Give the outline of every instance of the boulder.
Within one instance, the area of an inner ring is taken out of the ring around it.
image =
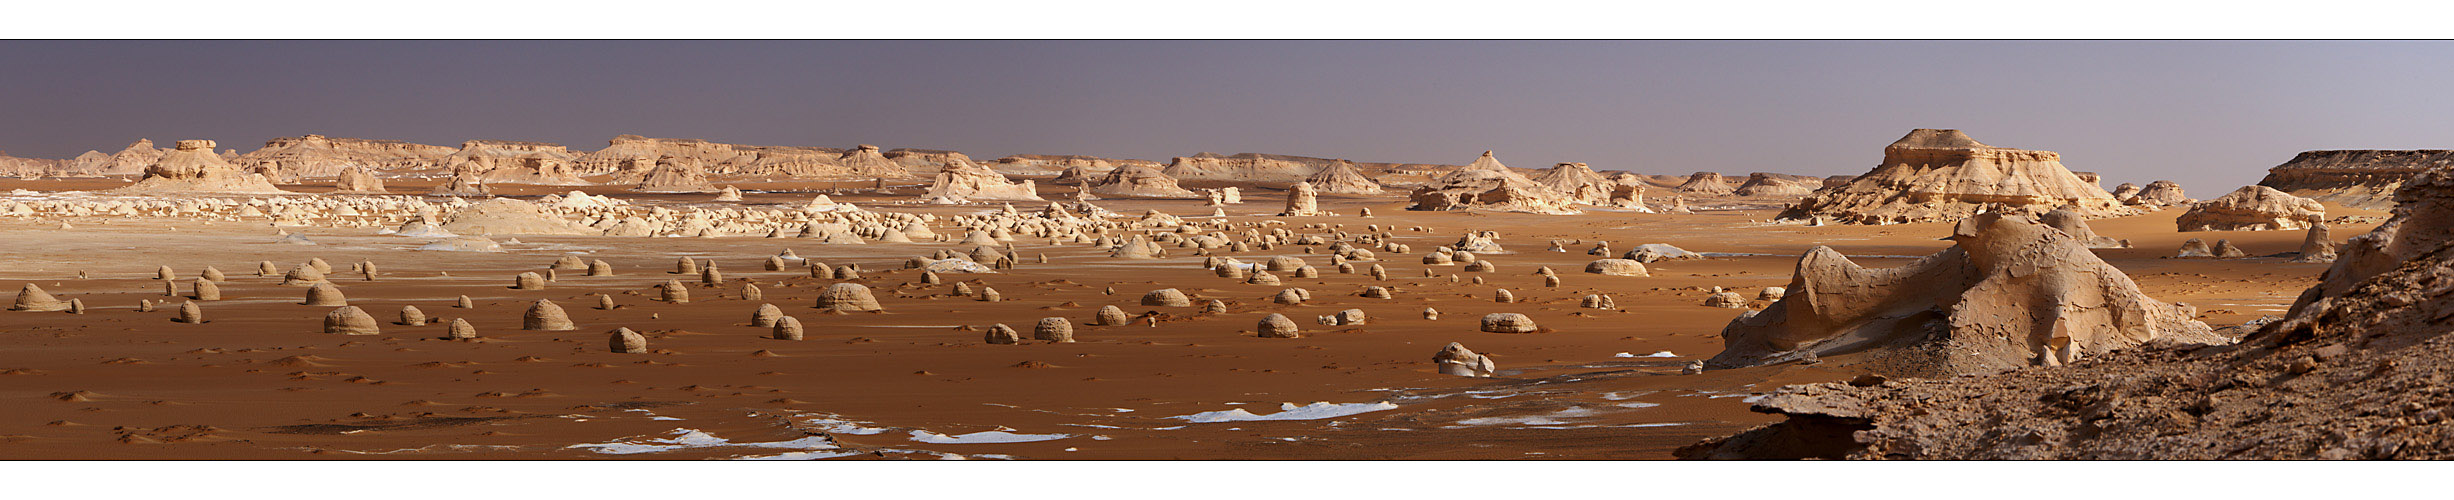
[[[2325,214],[2323,205],[2316,201],[2291,195],[2269,187],[2252,185],[2244,187],[2216,199],[2196,204],[2175,220],[2181,232],[2247,230],[2251,231],[2304,229],[2324,220]]]

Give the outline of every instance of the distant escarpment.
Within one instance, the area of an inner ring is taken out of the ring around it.
[[[2405,182],[2419,173],[2454,163],[2454,150],[2320,150],[2302,152],[2291,160],[2270,169],[2269,174],[2258,183],[2296,196],[2357,208],[2373,210],[2388,210],[2394,207],[2393,193]]]

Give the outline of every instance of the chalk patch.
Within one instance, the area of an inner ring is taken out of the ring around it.
[[[1003,431],[985,431],[951,436],[920,430],[914,430],[909,433],[912,441],[935,444],[969,444],[1034,442],[1055,440],[1073,437],[1068,434],[1019,434]]]
[[[1222,411],[1205,412],[1168,418],[1185,420],[1195,423],[1210,423],[1252,421],[1312,420],[1342,417],[1371,412],[1396,409],[1398,405],[1386,402],[1368,403],[1340,403],[1316,402],[1309,405],[1297,406],[1291,403],[1282,403],[1280,412],[1264,415],[1255,414],[1240,408]]]

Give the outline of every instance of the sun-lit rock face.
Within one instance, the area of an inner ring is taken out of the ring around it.
[[[1963,219],[1953,231],[1954,247],[1897,268],[1864,269],[1829,247],[1818,247],[1803,255],[1782,300],[1733,320],[1722,332],[1726,350],[1707,362],[1708,366],[1731,368],[1843,355],[1861,355],[1867,368],[1889,375],[1927,377],[1992,372],[2039,364],[2058,365],[2159,339],[2198,342],[2221,342],[2188,308],[2148,298],[2126,274],[2101,260],[2074,236],[2024,216],[1989,213]]]
[[[1179,186],[1176,179],[1155,168],[1139,165],[1127,165],[1115,169],[1089,185],[1089,191],[1098,195],[1161,198],[1201,198],[1202,196]]]
[[[265,175],[269,178],[287,180],[333,178],[352,168],[362,168],[374,173],[422,168],[436,164],[441,159],[455,152],[452,148],[399,141],[346,138],[331,138],[311,134],[305,136],[276,138],[266,142],[263,148],[243,154],[232,160],[234,165],[244,170]]]
[[[2208,231],[2265,230],[2288,230],[2305,229],[2323,221],[2325,216],[2324,206],[2316,201],[2291,195],[2269,187],[2252,185],[2243,187],[2222,197],[2196,204],[2175,220],[2180,232]]]
[[[995,171],[959,158],[954,158],[940,170],[929,189],[921,195],[921,199],[942,198],[965,200],[1020,201],[1044,201],[1037,193],[1032,180],[1012,181]]]
[[[1303,181],[1310,184],[1320,193],[1363,195],[1376,195],[1384,193],[1383,186],[1357,170],[1352,161],[1340,160],[1315,173]]]
[[[1212,153],[1201,153],[1191,156],[1172,158],[1163,171],[1172,178],[1191,180],[1243,181],[1273,183],[1288,183],[1306,180],[1322,169],[1334,164],[1333,160],[1247,153],[1220,155]]]
[[[1780,219],[1804,220],[1820,218],[1843,223],[1880,224],[1955,220],[1985,211],[2041,213],[2066,205],[2085,217],[2103,217],[2135,213],[2097,185],[2064,168],[2055,152],[1985,146],[1956,130],[1917,129],[1885,148],[1883,163],[1841,186],[1816,193],[1781,213]]]
[[[2361,209],[2386,210],[2395,207],[2394,192],[2405,182],[2418,174],[2435,168],[2454,164],[2454,150],[2320,150],[2300,152],[2295,158],[2273,168],[2257,185],[2269,187],[2297,196]]]
[[[678,157],[666,157],[658,160],[652,168],[633,190],[641,192],[658,193],[704,193],[715,192],[719,189],[709,181],[705,172],[695,160]]]
[[[288,192],[279,189],[263,176],[246,172],[231,164],[214,152],[215,142],[210,140],[180,140],[173,151],[165,154],[144,170],[145,176],[133,185],[115,191],[126,193],[219,193],[242,194],[283,194]]]
[[[1733,194],[1740,196],[1779,197],[1799,197],[1809,195],[1823,186],[1820,181],[1811,183],[1771,173],[1758,172],[1750,174],[1748,180],[1734,190]]]
[[[1524,212],[1563,215],[1581,213],[1574,205],[1576,201],[1513,170],[1498,161],[1492,152],[1486,151],[1476,161],[1439,179],[1434,186],[1418,189],[1410,195],[1412,202],[1408,210],[1486,210]]]

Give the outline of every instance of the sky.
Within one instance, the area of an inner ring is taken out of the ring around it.
[[[2257,181],[2264,171],[2308,149],[2454,149],[2454,43],[2417,41],[413,41],[0,41],[0,150],[21,157],[67,158],[91,149],[111,153],[136,140],[214,139],[226,149],[253,150],[270,138],[311,133],[454,146],[467,139],[541,140],[593,151],[620,133],[763,145],[953,149],[983,160],[1014,154],[1074,154],[1159,160],[1201,152],[1259,152],[1383,162],[1464,164],[1486,149],[1517,168],[1581,161],[1597,169],[1661,174],[1774,172],[1819,175],[1863,173],[1881,160],[1881,148],[1913,128],[1957,128],[1990,145],[2057,151],[2071,170],[2101,172],[2106,186],[2171,179],[2203,199]]]

